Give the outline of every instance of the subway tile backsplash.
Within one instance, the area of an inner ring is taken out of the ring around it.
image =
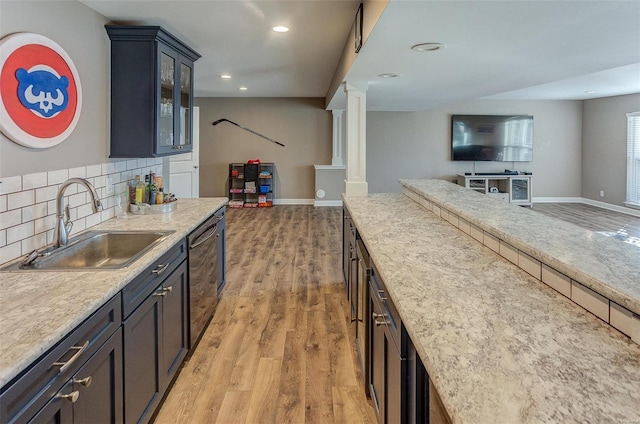
[[[73,177],[85,178],[95,186],[104,207],[103,211],[94,214],[89,203],[90,198],[85,188],[76,184],[69,186],[65,192],[65,203],[70,205],[70,215],[73,225],[71,236],[116,216],[117,196],[128,198],[128,182],[138,175],[142,177],[150,171],[162,175],[162,158],[152,158],[150,159],[133,159],[18,176],[0,178],[0,264],[6,263],[52,243],[56,219],[55,215],[57,206],[55,201],[60,184]],[[113,194],[107,196],[106,182],[109,178],[113,187]]]

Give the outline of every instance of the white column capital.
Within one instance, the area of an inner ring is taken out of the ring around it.
[[[359,91],[364,93],[367,91],[368,87],[368,82],[364,81],[347,81],[345,82],[345,86],[344,88],[347,93],[350,91]]]

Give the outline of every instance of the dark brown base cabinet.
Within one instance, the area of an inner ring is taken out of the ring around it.
[[[186,355],[188,347],[188,317],[187,313],[188,303],[187,264],[184,260],[178,267],[124,322],[124,406],[126,423],[145,423],[149,422]]]

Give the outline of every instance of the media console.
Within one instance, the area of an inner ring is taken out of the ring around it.
[[[532,202],[532,175],[518,175],[502,173],[490,174],[483,173],[474,175],[458,174],[457,179],[457,184],[497,199],[523,206],[531,206]]]

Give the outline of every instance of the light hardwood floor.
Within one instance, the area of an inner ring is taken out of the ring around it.
[[[156,423],[319,423],[376,423],[372,403],[365,397],[355,356],[355,343],[346,318],[347,302],[341,267],[341,208],[315,208],[311,206],[278,206],[264,209],[227,210],[227,282],[213,319],[189,361],[184,366],[156,418]]]
[[[535,203],[532,208],[534,211],[572,223],[586,229],[596,232],[604,232],[623,240],[628,238],[633,239],[640,240],[640,217],[638,217],[597,207],[591,205],[578,203]]]

